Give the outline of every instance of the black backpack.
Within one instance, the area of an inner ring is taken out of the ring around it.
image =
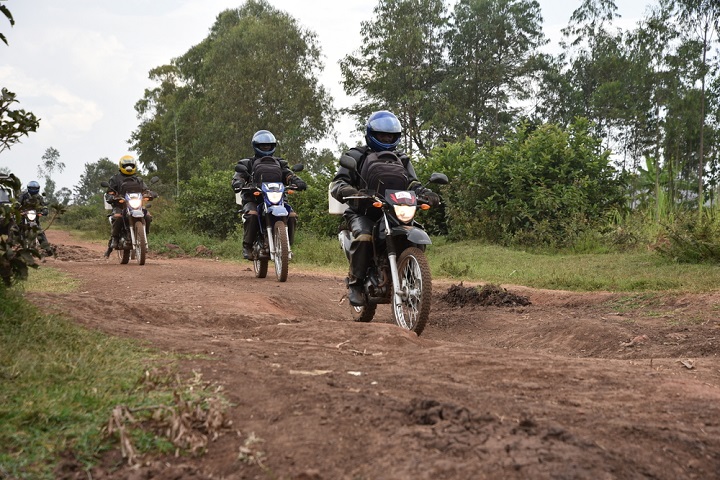
[[[127,193],[143,193],[143,181],[139,177],[133,176],[125,177],[121,180],[119,191],[118,194],[123,196]]]
[[[274,157],[270,156],[266,156],[253,160],[252,173],[254,183],[259,184],[265,182],[276,182],[283,183],[281,163]]]
[[[381,152],[371,152],[367,155],[362,164],[360,170],[360,177],[364,179],[369,191],[384,195],[386,190],[407,190],[409,181],[407,172],[400,158],[393,151],[383,151]]]

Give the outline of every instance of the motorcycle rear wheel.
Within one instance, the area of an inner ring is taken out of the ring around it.
[[[257,258],[262,250],[262,246],[257,240],[253,248],[253,266],[256,278],[264,278],[267,276],[268,264],[268,258]]]
[[[394,319],[397,325],[420,335],[427,323],[430,313],[432,291],[430,267],[423,251],[415,247],[410,247],[403,251],[398,258],[398,271],[402,300],[398,301],[397,296],[393,293],[391,301]]]
[[[286,282],[288,275],[289,249],[289,241],[286,224],[281,221],[277,221],[274,226],[274,262],[276,275],[278,282]]]
[[[140,266],[145,264],[147,248],[147,242],[146,237],[145,224],[139,221],[134,224],[135,232],[135,243],[134,247],[135,251],[135,258]]]

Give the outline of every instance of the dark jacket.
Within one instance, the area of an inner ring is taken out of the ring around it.
[[[359,190],[363,189],[365,186],[359,174],[362,169],[363,162],[371,150],[368,146],[362,146],[360,147],[354,147],[344,153],[343,156],[347,155],[355,159],[357,163],[357,167],[355,171],[351,171],[344,167],[340,166],[335,175],[331,183],[330,193],[339,202],[343,203],[343,198],[340,192],[343,187],[349,185]],[[408,155],[401,151],[396,150],[395,153],[400,159],[407,172],[408,180],[408,187],[411,191],[422,186],[418,180],[412,163]],[[357,211],[364,210],[363,204],[350,205],[350,208]]]
[[[248,183],[250,183],[253,176],[253,165],[255,161],[262,157],[254,157],[250,158],[243,158],[236,163],[243,165],[247,168],[248,172],[246,173],[235,172],[231,183],[234,190],[237,191],[242,188]],[[271,156],[279,162],[282,178],[285,185],[290,185],[295,177],[294,172],[290,169],[287,161],[279,157]],[[255,198],[252,192],[243,192],[243,202],[254,202]]]
[[[23,191],[19,199],[20,204],[23,209],[33,209],[40,212],[43,216],[48,214],[47,203],[44,196],[40,194],[31,195],[28,191]]]
[[[127,176],[119,172],[109,179],[109,186],[107,190],[107,193],[114,192],[118,195],[125,195],[125,184],[132,184],[136,185],[144,191],[148,189],[142,178],[136,175]]]

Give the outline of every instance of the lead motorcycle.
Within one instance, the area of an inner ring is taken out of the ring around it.
[[[123,196],[116,192],[108,192],[108,200],[119,203],[123,205],[123,211],[121,217],[117,220],[122,222],[122,226],[119,239],[115,249],[121,264],[127,264],[131,258],[136,260],[139,265],[144,265],[148,248],[147,233],[146,209],[151,206],[147,203],[158,196],[149,190],[140,192],[126,192]],[[159,177],[155,176],[150,181],[151,185],[159,182]],[[110,186],[108,182],[104,181],[100,185],[106,188]],[[112,227],[112,213],[108,217]]]
[[[372,232],[373,254],[371,265],[363,287],[366,303],[362,306],[351,306],[354,321],[369,322],[373,319],[378,304],[391,304],[394,319],[397,325],[420,335],[429,319],[432,293],[432,284],[430,268],[424,252],[427,245],[432,243],[428,235],[420,224],[415,221],[416,209],[427,210],[431,207],[413,191],[397,190],[386,190],[384,195],[360,193],[347,199],[367,200],[371,198],[374,207],[382,209],[382,215],[375,225]],[[349,262],[352,234],[345,226],[338,235],[341,246]],[[356,160],[344,155],[340,161],[340,165],[352,171],[357,169]],[[448,183],[447,175],[441,173],[433,173],[428,182],[443,185]]]
[[[273,261],[275,269],[276,277],[279,282],[286,282],[288,275],[288,265],[292,257],[288,227],[288,221],[293,209],[287,201],[287,195],[296,191],[293,185],[286,187],[282,182],[262,182],[258,184],[249,183],[241,191],[250,191],[254,196],[262,198],[262,202],[258,202],[257,209],[257,217],[259,224],[258,235],[254,242],[250,257],[252,261],[256,278],[266,278],[268,269],[268,262]],[[244,175],[248,175],[248,168],[241,164],[235,167],[235,171]],[[293,172],[303,171],[303,165],[299,164],[292,167]]]

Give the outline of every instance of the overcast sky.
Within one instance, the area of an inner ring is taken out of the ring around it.
[[[149,69],[168,63],[204,39],[220,11],[241,6],[244,0],[9,0],[5,3],[17,23],[11,28],[4,17],[0,15],[0,31],[6,35],[9,46],[0,43],[0,85],[16,93],[20,103],[15,105],[32,112],[41,119],[38,131],[0,154],[0,167],[7,167],[25,183],[37,178],[37,168],[47,148],[56,148],[67,169],[54,177],[58,187],[74,188],[86,165],[106,156],[113,161],[128,153],[134,155],[126,141],[138,124],[133,105],[144,96],[144,89],[156,86],[148,78]],[[320,80],[334,97],[336,108],[348,106],[354,101],[345,95],[340,84],[339,60],[359,47],[361,40],[359,22],[371,19],[376,0],[269,0],[272,5],[296,18],[303,27],[316,32],[324,57],[325,68]],[[581,4],[580,0],[540,0],[546,36],[552,40],[550,49],[558,43],[560,29],[566,25],[573,10]],[[652,0],[615,0],[626,29],[642,17]],[[335,126],[340,140],[353,145],[360,137],[348,119],[339,119]],[[238,152],[238,158],[248,155],[249,151]]]

